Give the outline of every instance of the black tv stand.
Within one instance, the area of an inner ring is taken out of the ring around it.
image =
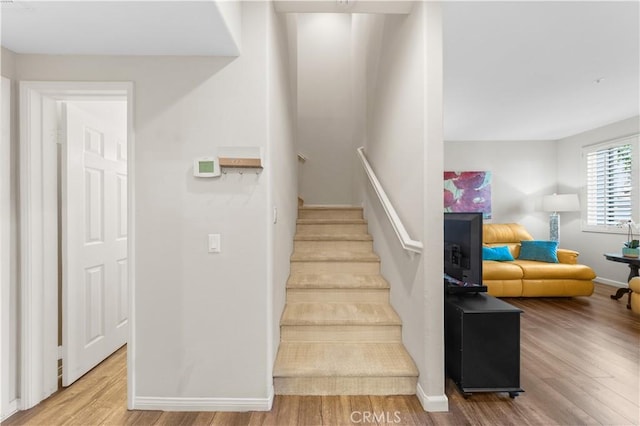
[[[520,318],[521,310],[503,301],[483,293],[476,293],[475,296],[449,294],[445,296],[445,364],[447,373],[459,388],[465,398],[476,392],[508,392],[512,399],[524,391],[520,386]]]

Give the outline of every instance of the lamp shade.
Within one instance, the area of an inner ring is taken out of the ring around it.
[[[555,194],[544,196],[542,204],[543,206],[543,211],[550,212],[563,212],[580,211],[580,206],[578,196],[577,194]]]

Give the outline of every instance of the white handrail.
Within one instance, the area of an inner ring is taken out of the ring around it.
[[[357,148],[357,150],[366,173],[382,205],[403,248],[408,251],[416,253],[422,253],[423,245],[421,241],[411,239],[402,222],[386,194],[364,154],[364,147]]]

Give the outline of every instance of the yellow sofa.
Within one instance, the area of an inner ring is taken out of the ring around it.
[[[631,310],[636,313],[640,314],[640,277],[633,277],[629,282],[629,288],[631,291],[630,298]]]
[[[492,247],[507,246],[515,261],[497,261],[487,260],[483,261],[483,284],[488,287],[488,293],[497,297],[560,297],[589,296],[593,293],[594,285],[592,281],[596,276],[595,272],[588,266],[577,263],[578,252],[572,250],[562,249],[557,250],[558,263],[551,263],[518,259],[521,241],[534,239],[523,226],[515,223],[506,224],[483,224],[483,242],[485,246]]]

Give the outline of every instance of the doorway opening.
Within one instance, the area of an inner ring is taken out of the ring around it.
[[[40,82],[21,82],[20,91],[21,297],[21,409],[28,409],[58,390],[59,360],[62,359],[62,385],[68,386],[128,341],[128,361],[134,353],[132,302],[134,269],[133,254],[133,132],[132,111],[133,87],[130,83]],[[131,404],[133,368],[128,368],[128,400]]]

